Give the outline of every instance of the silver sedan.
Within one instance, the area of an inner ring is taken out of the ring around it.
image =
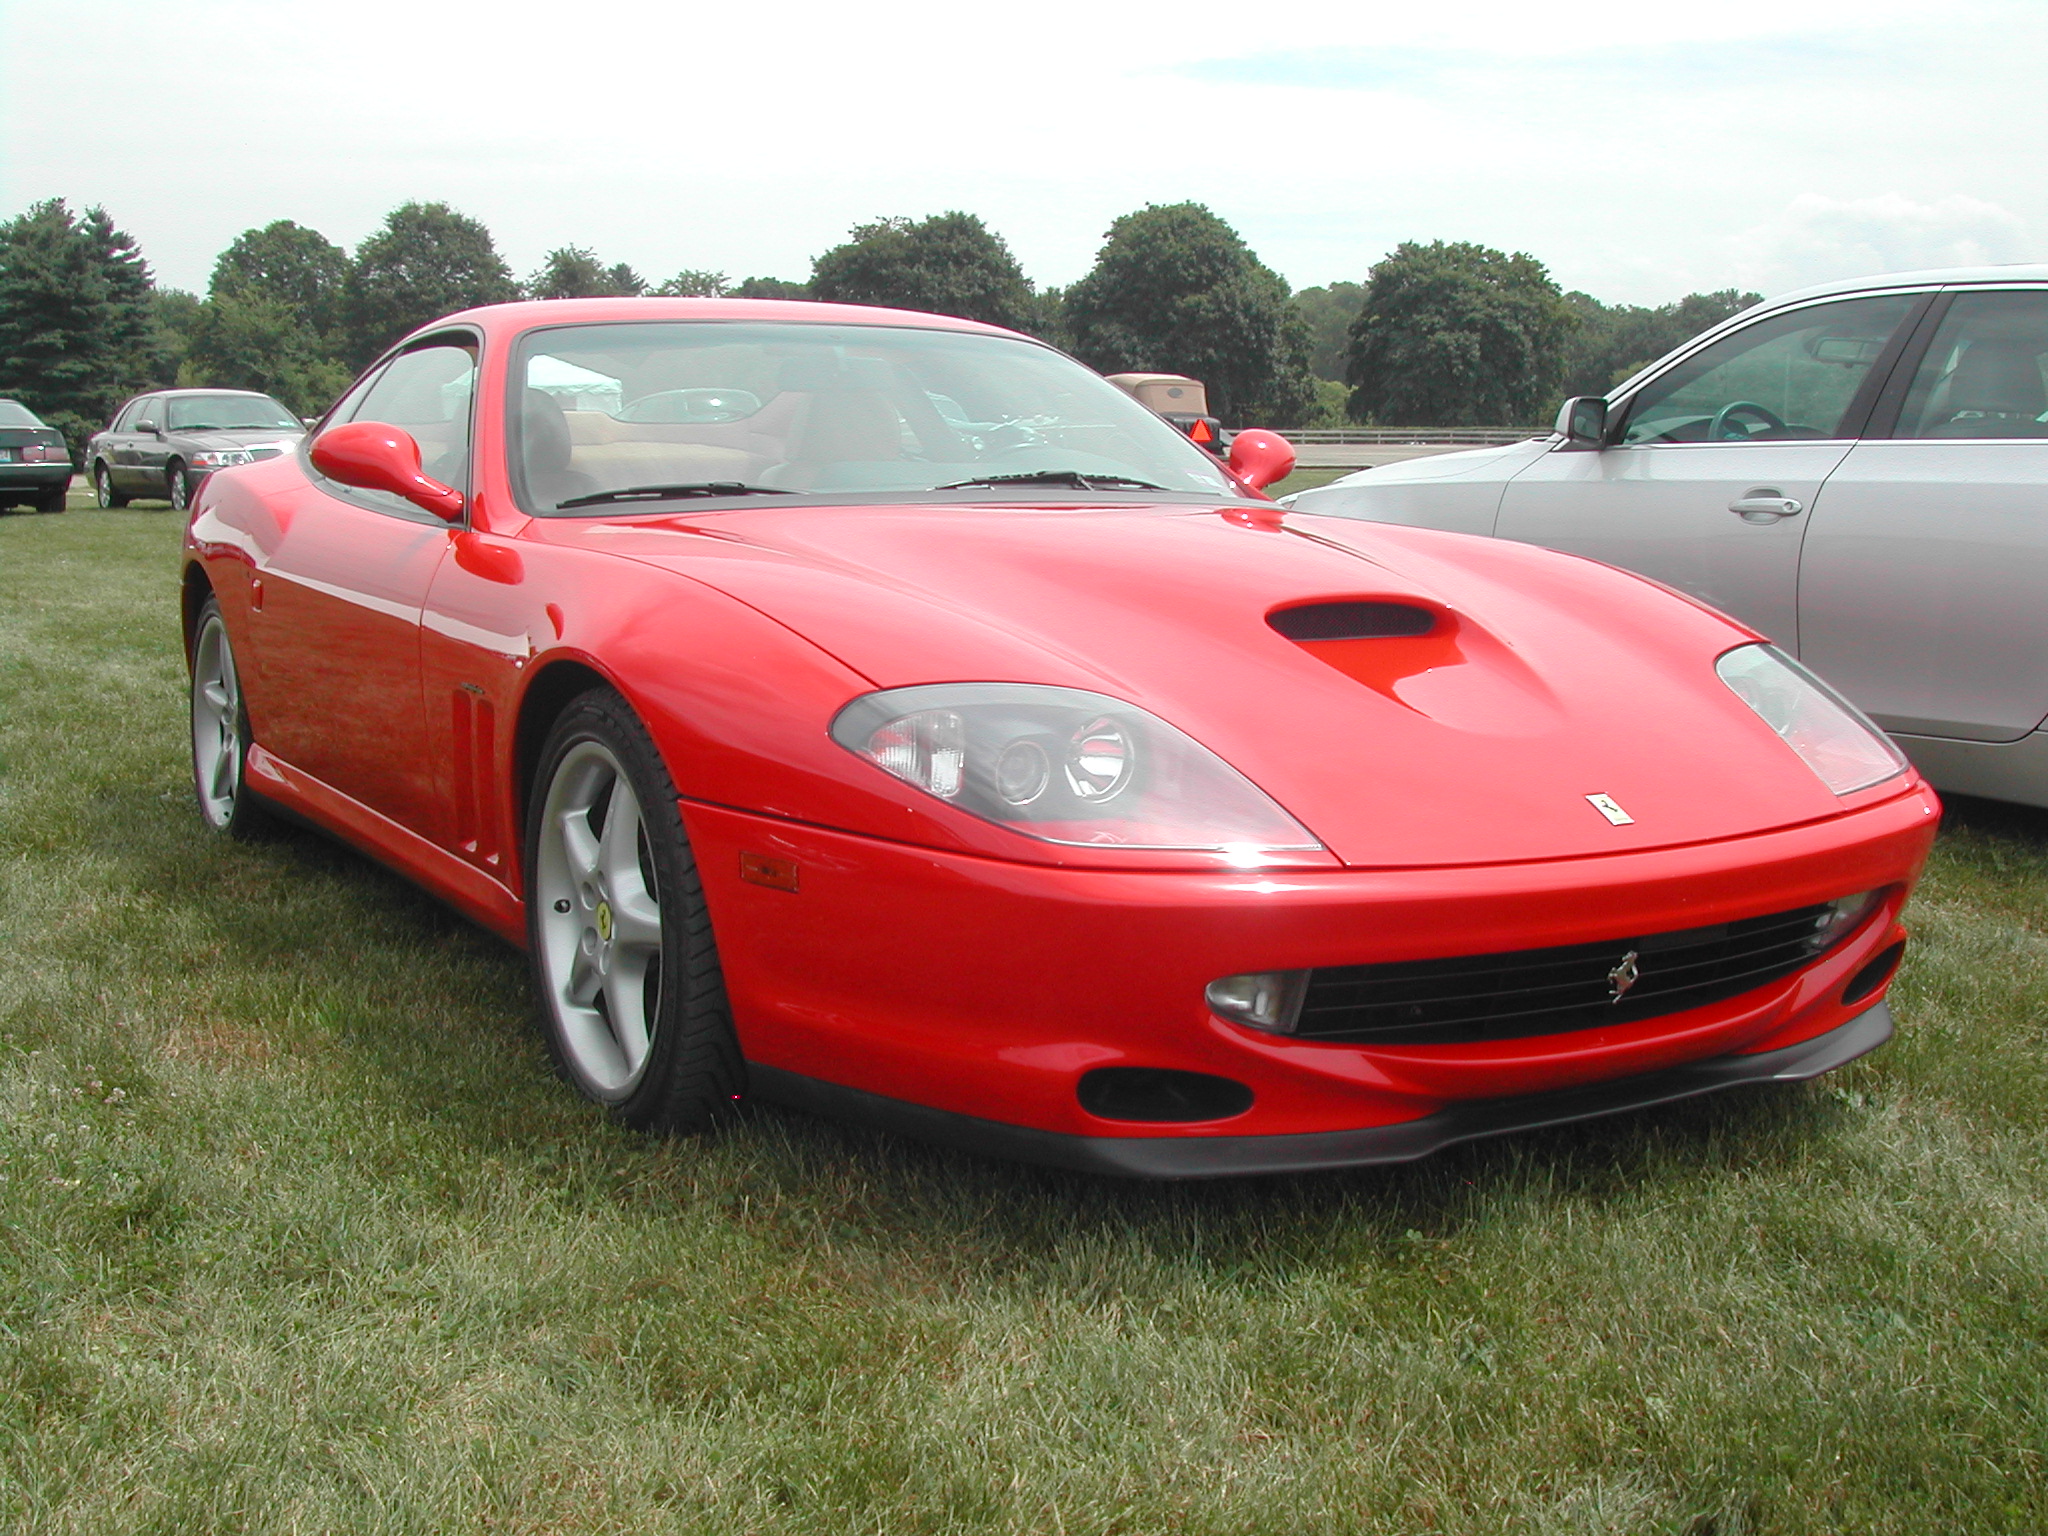
[[[2048,318],[2048,265],[1895,274],[1801,291],[1760,305],[1708,331],[1601,397],[1568,401],[1552,434],[1514,446],[1414,460],[1360,473],[1287,499],[1303,511],[1493,535],[1575,552],[1650,575],[1731,613],[1794,652],[1864,707],[1940,788],[2048,807]]]

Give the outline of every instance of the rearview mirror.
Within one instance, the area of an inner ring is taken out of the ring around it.
[[[1607,401],[1601,397],[1586,396],[1569,398],[1559,410],[1554,429],[1564,440],[1563,447],[1584,450],[1596,450],[1604,446],[1607,426]]]
[[[314,442],[308,454],[314,466],[324,476],[348,486],[394,494],[448,522],[458,522],[463,514],[463,498],[458,491],[423,474],[418,442],[400,428],[378,422],[352,422],[330,429]]]
[[[162,428],[158,422],[145,419],[137,423],[135,430],[144,434],[162,437]]]
[[[1260,490],[1285,478],[1293,472],[1297,455],[1291,444],[1279,434],[1268,430],[1253,428],[1238,432],[1231,443],[1227,462],[1232,473],[1251,489]]]

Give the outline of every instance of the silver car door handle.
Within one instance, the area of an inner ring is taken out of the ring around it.
[[[1783,518],[1799,514],[1803,509],[1802,503],[1796,499],[1770,494],[1753,494],[1730,503],[1729,510],[1739,515],[1746,521],[1761,523],[1773,523]]]

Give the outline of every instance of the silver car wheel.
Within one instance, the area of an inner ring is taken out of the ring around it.
[[[182,513],[188,511],[190,498],[189,487],[184,467],[174,461],[167,473],[167,496],[173,510]]]
[[[234,660],[226,629],[217,609],[209,607],[203,615],[193,648],[191,711],[194,778],[201,814],[212,829],[226,831],[233,824],[242,782],[243,756],[242,705]]]
[[[645,1072],[661,1003],[663,918],[653,857],[640,804],[617,757],[604,742],[587,739],[575,743],[560,759],[544,792],[532,892],[538,923],[538,967],[564,1062],[593,1097],[615,1102],[630,1096]]]

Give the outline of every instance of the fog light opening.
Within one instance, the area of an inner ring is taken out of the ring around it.
[[[1212,1011],[1225,1020],[1268,1032],[1292,1033],[1296,1026],[1310,975],[1306,970],[1238,974],[1213,981],[1205,990],[1205,1000]]]
[[[1868,998],[1882,988],[1890,979],[1901,962],[1906,945],[1902,938],[1881,951],[1861,968],[1852,978],[1842,993],[1842,1004],[1852,1006]]]
[[[1092,1070],[1081,1076],[1076,1094],[1083,1110],[1099,1118],[1131,1122],[1182,1123],[1226,1119],[1249,1111],[1255,1098],[1251,1088],[1237,1081],[1213,1075],[1161,1068],[1111,1067]]]

